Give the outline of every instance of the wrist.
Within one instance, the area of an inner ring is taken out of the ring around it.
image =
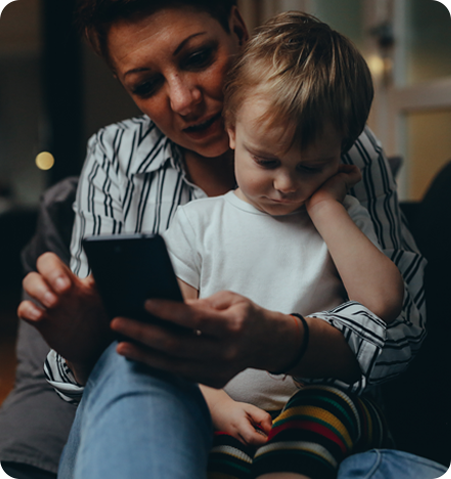
[[[299,351],[299,347],[303,340],[303,327],[296,324],[299,320],[288,314],[274,312],[270,312],[272,320],[274,324],[270,335],[271,339],[271,344],[266,347],[262,355],[265,362],[253,367],[271,372],[274,371],[282,371],[286,372],[286,366],[290,364],[297,355]]]
[[[291,371],[297,367],[302,360],[307,350],[309,343],[309,327],[306,319],[301,315],[294,312],[291,316],[294,322],[296,330],[295,335],[298,341],[298,347],[296,352],[293,358],[290,362],[286,363],[284,367],[276,371],[272,371],[272,374],[280,375],[281,374],[287,374]]]
[[[324,198],[318,201],[309,202],[306,207],[309,215],[312,217],[312,215],[334,214],[336,212],[344,209],[343,202],[335,198],[329,197],[328,198]]]
[[[213,425],[216,430],[227,431],[231,412],[236,404],[234,400],[223,391],[223,395],[219,396],[219,395],[213,400],[207,401]]]
[[[91,364],[74,362],[66,360],[66,363],[72,372],[78,384],[82,386],[86,385],[88,378],[94,367],[95,363]]]

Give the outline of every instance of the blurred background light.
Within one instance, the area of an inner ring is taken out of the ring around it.
[[[54,158],[52,154],[48,152],[40,152],[42,153],[38,154],[35,161],[38,168],[45,171],[50,169],[54,166],[55,162]]]

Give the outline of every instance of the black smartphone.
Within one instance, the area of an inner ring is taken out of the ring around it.
[[[159,234],[125,234],[123,235],[93,236],[83,239],[83,247],[86,253],[89,265],[106,310],[111,319],[118,316],[128,317],[144,321],[159,322],[168,327],[186,331],[187,329],[172,323],[164,322],[150,315],[144,308],[145,299],[156,298],[166,299],[184,302],[164,240]]]

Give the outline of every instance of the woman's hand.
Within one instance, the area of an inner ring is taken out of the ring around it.
[[[38,258],[37,265],[38,272],[29,273],[23,280],[23,288],[33,301],[28,300],[21,302],[18,308],[18,316],[37,328],[51,348],[55,350],[68,361],[78,381],[83,384],[96,361],[103,351],[113,338],[108,319],[97,291],[92,276],[80,280],[54,253],[46,253]]]
[[[132,339],[133,343],[123,342],[118,345],[117,351],[128,358],[137,360],[155,368],[165,370],[203,384],[218,388],[222,387],[239,372],[249,367],[270,370],[278,370],[288,362],[286,356],[296,354],[297,338],[293,337],[294,326],[292,317],[261,308],[245,297],[231,292],[223,291],[207,298],[179,303],[162,300],[151,300],[146,303],[146,308],[149,313],[163,319],[186,327],[201,334],[178,333],[149,323],[145,323],[126,318],[115,318],[111,324],[113,330]]]
[[[206,298],[179,303],[163,300],[151,300],[146,303],[147,311],[157,317],[186,327],[201,334],[175,332],[163,327],[126,318],[115,318],[110,325],[114,331],[130,338],[134,342],[121,342],[116,349],[119,354],[143,363],[153,368],[161,369],[211,387],[221,388],[238,373],[249,367],[269,371],[281,371],[295,358],[302,343],[303,337],[292,316],[267,310],[258,306],[247,298],[233,292],[223,291]],[[360,370],[354,354],[340,331],[321,319],[307,318],[310,332],[309,346],[299,365],[289,372],[295,376],[316,378],[329,377],[340,379],[351,384],[360,377]]]

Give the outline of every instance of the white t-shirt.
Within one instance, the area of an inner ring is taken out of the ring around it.
[[[272,216],[258,210],[248,203],[240,199],[232,191],[223,196],[197,200],[186,205],[179,207],[170,227],[164,234],[176,274],[182,280],[199,290],[199,297],[207,297],[221,290],[229,290],[243,295],[262,307],[288,314],[294,312],[306,315],[335,307],[346,301],[346,293],[326,246],[313,224],[305,209],[285,216]],[[265,371],[247,369],[230,381],[224,389],[235,400],[251,403],[265,410],[280,410],[298,388],[291,377],[275,376]],[[347,196],[344,203],[352,219],[376,246],[377,241],[368,212],[354,197]]]

